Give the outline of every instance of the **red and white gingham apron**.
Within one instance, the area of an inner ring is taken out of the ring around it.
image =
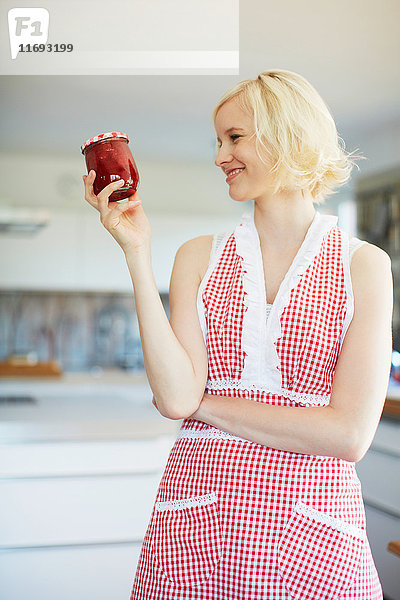
[[[185,419],[171,452],[160,484],[141,552],[130,600],[381,600],[382,592],[365,531],[365,516],[360,483],[353,463],[333,457],[301,454],[274,449],[240,438],[196,420]],[[336,361],[354,310],[349,261],[349,236],[337,226],[337,217],[316,212],[303,243],[282,283],[267,320],[265,285],[259,237],[252,213],[245,213],[235,230],[226,234],[201,283],[198,296],[199,317],[208,351],[209,369],[206,393],[247,398],[257,402],[283,406],[324,406],[329,403]]]

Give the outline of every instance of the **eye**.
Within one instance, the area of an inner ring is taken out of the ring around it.
[[[234,142],[239,138],[243,136],[236,134],[232,134],[229,136],[232,141]],[[222,144],[221,142],[217,141],[216,144],[217,149],[220,149]]]

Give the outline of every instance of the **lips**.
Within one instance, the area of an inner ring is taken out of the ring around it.
[[[232,169],[226,172],[227,174],[226,182],[228,183],[231,181],[241,173],[244,169],[245,168],[235,168],[237,169]]]

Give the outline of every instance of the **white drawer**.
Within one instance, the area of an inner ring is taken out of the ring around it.
[[[367,532],[376,567],[382,586],[385,598],[392,600],[400,600],[400,567],[399,569],[400,558],[387,550],[387,546],[390,540],[400,540],[400,520],[384,514],[380,511],[366,505]]]
[[[162,473],[130,476],[52,478],[46,479],[4,480],[0,483],[0,547],[16,547],[67,544],[71,543],[137,541],[143,539]]]
[[[110,546],[24,550],[3,551],[0,555],[0,575],[2,598],[9,600],[20,600],[27,596],[33,600],[125,600],[129,599],[141,547],[141,544],[123,544]]]
[[[48,442],[28,443],[15,445],[7,444],[0,446],[0,477],[32,477],[69,475],[140,473],[156,472],[163,468],[177,436],[166,436],[145,440]]]

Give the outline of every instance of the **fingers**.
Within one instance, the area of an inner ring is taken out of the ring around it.
[[[99,205],[100,212],[103,213],[107,211],[109,199],[112,193],[120,188],[124,186],[124,180],[120,179],[109,184],[98,194],[97,198]]]
[[[113,217],[114,213],[120,214],[128,210],[136,207],[140,205],[141,203],[140,199],[135,200],[131,199],[127,199],[126,201],[113,203],[115,204],[115,205],[109,214],[110,214],[110,217]]]
[[[93,189],[93,185],[96,175],[95,171],[91,170],[88,175],[83,175],[83,179],[85,187],[85,200],[89,202],[93,206],[97,208],[97,199],[94,193]]]
[[[129,210],[137,208],[141,204],[141,200],[132,200],[128,199],[127,201],[119,203],[117,202],[113,202],[113,208],[106,208],[104,212],[100,211],[100,219],[102,224],[110,231],[118,228],[120,221],[120,216],[125,212]]]
[[[124,186],[124,180],[121,179],[111,183],[104,188],[97,196],[94,193],[93,183],[96,177],[96,172],[91,169],[88,175],[83,175],[83,179],[85,187],[85,200],[88,202],[99,211],[102,219],[104,219],[107,213],[111,210],[109,206],[109,198],[113,192]],[[136,192],[128,200],[139,200],[137,192]],[[123,209],[126,210],[128,206]],[[118,207],[120,205],[116,203]]]

